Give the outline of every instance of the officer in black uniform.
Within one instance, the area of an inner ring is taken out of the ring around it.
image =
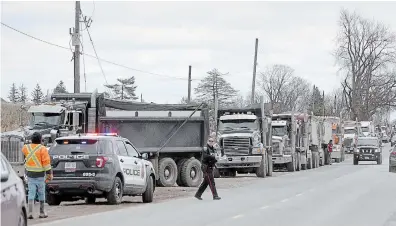
[[[217,190],[215,184],[213,173],[213,168],[217,166],[215,165],[217,161],[214,155],[215,154],[214,143],[214,138],[209,138],[206,151],[203,152],[203,156],[202,165],[201,167],[204,175],[204,179],[198,190],[195,195],[195,198],[202,200],[201,196],[206,189],[209,184],[213,197],[214,200],[218,200],[222,199],[218,196]]]

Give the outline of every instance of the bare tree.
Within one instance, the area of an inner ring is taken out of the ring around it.
[[[339,33],[337,39],[337,48],[335,52],[336,58],[341,70],[345,71],[346,75],[342,83],[343,90],[347,100],[346,102],[351,111],[351,119],[368,120],[380,108],[386,105],[396,107],[396,73],[390,71],[396,65],[396,36],[384,25],[378,22],[368,20],[355,13],[351,13],[346,10],[342,10],[340,15],[339,24]]]
[[[261,72],[258,80],[258,84],[262,91],[267,97],[269,101],[273,106],[276,103],[280,103],[280,109],[274,109],[274,112],[283,111],[298,110],[298,108],[304,108],[305,103],[303,99],[310,90],[310,86],[307,81],[299,77],[293,76],[294,69],[286,65],[275,65],[268,67],[262,74]]]
[[[235,96],[237,95],[238,91],[232,87],[230,83],[226,81],[223,74],[216,69],[212,69],[211,71],[207,72],[208,75],[202,79],[198,85],[198,87],[194,90],[197,96],[197,100],[203,102],[207,102],[211,106],[213,106],[214,100],[216,95],[217,95],[219,106],[229,105],[232,101]]]

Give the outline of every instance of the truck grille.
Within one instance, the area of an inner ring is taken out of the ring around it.
[[[248,137],[225,137],[227,138],[223,138],[223,145],[224,151],[226,155],[248,155],[250,152],[250,138]]]
[[[276,154],[281,154],[280,146],[280,142],[273,142],[272,145],[273,154],[278,155]]]

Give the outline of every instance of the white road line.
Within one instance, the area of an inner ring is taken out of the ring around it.
[[[300,193],[295,196],[297,197],[302,196],[304,194]]]
[[[289,201],[289,199],[285,199],[281,201],[283,203]]]
[[[259,209],[266,209],[270,206],[264,206]]]
[[[235,219],[243,217],[245,215],[240,214],[240,215],[233,216],[232,218]]]

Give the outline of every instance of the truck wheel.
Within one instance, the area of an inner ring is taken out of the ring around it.
[[[176,183],[177,177],[177,166],[175,162],[172,158],[162,158],[159,162],[159,178],[158,182],[159,186],[167,187],[171,187],[172,186]]]
[[[301,162],[300,164],[301,158],[301,153],[297,153],[296,169],[296,171],[300,171],[301,169]]]
[[[267,174],[265,175],[269,176],[272,176],[273,170],[272,155],[267,155],[267,166],[268,164],[267,170]]]
[[[185,186],[190,187],[196,187],[200,185],[202,181],[203,177],[203,174],[201,168],[201,164],[197,159],[193,158],[186,161],[185,161],[181,169],[180,176],[181,174],[181,181]]]
[[[121,179],[117,176],[114,181],[112,189],[108,192],[107,197],[106,196],[108,204],[113,205],[117,205],[121,203],[122,202],[123,190],[123,185]]]
[[[381,157],[377,159],[377,165],[381,165],[382,163],[382,156],[379,156]]]
[[[214,178],[220,178],[220,173],[219,169],[215,168],[214,167],[213,172]]]
[[[312,161],[313,163],[312,159],[312,155],[311,154],[311,158],[308,159],[307,157],[307,169],[312,169],[313,168],[312,165]]]
[[[341,161],[341,159],[340,158],[336,158],[335,161],[336,163],[340,163]]]
[[[287,170],[290,172],[294,172],[296,168],[296,160],[295,155],[292,155],[292,161],[288,163],[287,164]]]
[[[147,182],[147,185],[146,190],[142,195],[142,199],[143,203],[151,203],[153,201],[154,185],[154,178],[151,176],[150,176]]]
[[[176,183],[178,186],[185,186],[185,183],[184,185],[181,179],[181,172],[183,165],[188,159],[184,158],[185,159],[180,159],[177,163],[178,174],[177,178]]]
[[[60,196],[58,195],[51,194],[47,194],[47,204],[50,206],[59,206],[61,202],[62,201]]]
[[[353,160],[353,164],[356,165],[360,164],[359,163],[359,162],[355,157]]]
[[[261,178],[265,178],[266,176],[266,171],[267,165],[266,167],[267,162],[266,164],[267,161],[265,157],[266,156],[263,156],[261,161],[260,166],[259,168],[256,168],[256,176]]]

